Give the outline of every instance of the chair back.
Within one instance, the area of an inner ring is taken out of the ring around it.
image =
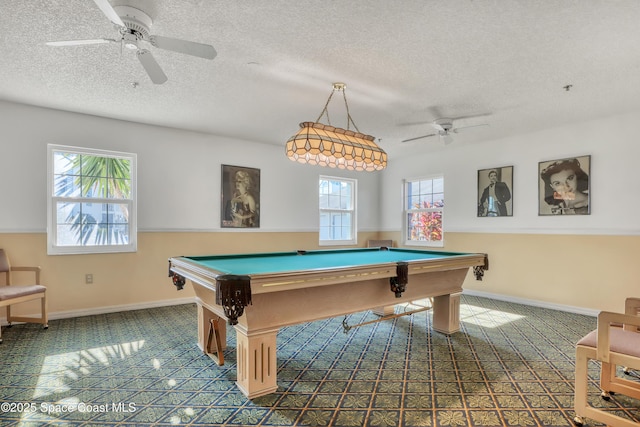
[[[0,273],[8,273],[10,270],[10,265],[9,260],[4,250],[0,248]]]

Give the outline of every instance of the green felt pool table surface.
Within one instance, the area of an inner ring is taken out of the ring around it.
[[[297,252],[284,252],[253,254],[245,254],[210,256],[188,256],[184,258],[201,266],[218,272],[222,274],[249,275],[255,274],[276,273],[291,271],[305,271],[390,263],[419,261],[458,257],[470,255],[465,253],[433,251],[393,248],[359,248],[352,249],[303,251],[304,255]]]

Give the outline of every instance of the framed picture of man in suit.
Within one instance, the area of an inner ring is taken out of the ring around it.
[[[513,216],[513,205],[512,201],[513,197],[513,166],[507,166],[478,170],[478,184],[477,217],[483,217]]]

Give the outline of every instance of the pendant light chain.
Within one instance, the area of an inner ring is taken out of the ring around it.
[[[319,116],[316,120],[316,123],[319,123],[323,115],[326,115],[327,119],[327,125],[331,125],[329,116],[328,111],[328,106],[336,89],[334,88],[330,94],[326,102],[324,107]]]
[[[352,118],[349,111],[349,108],[346,96],[346,87],[342,89],[345,104],[347,115],[347,130],[349,130],[349,123],[353,124],[353,125],[357,132],[360,132],[358,128]]]
[[[352,117],[351,117],[346,95],[346,85],[339,83],[335,83],[334,87],[327,100],[323,109],[320,114],[316,120],[316,123],[319,123],[321,118],[326,115],[327,120],[327,124],[331,126],[330,118],[328,111],[328,107],[335,91],[342,91],[347,115],[347,130],[349,130],[352,124],[357,132],[360,132]]]

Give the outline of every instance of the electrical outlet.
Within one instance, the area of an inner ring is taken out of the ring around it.
[[[88,284],[92,284],[93,282],[93,274],[86,274],[85,277],[85,283]]]

